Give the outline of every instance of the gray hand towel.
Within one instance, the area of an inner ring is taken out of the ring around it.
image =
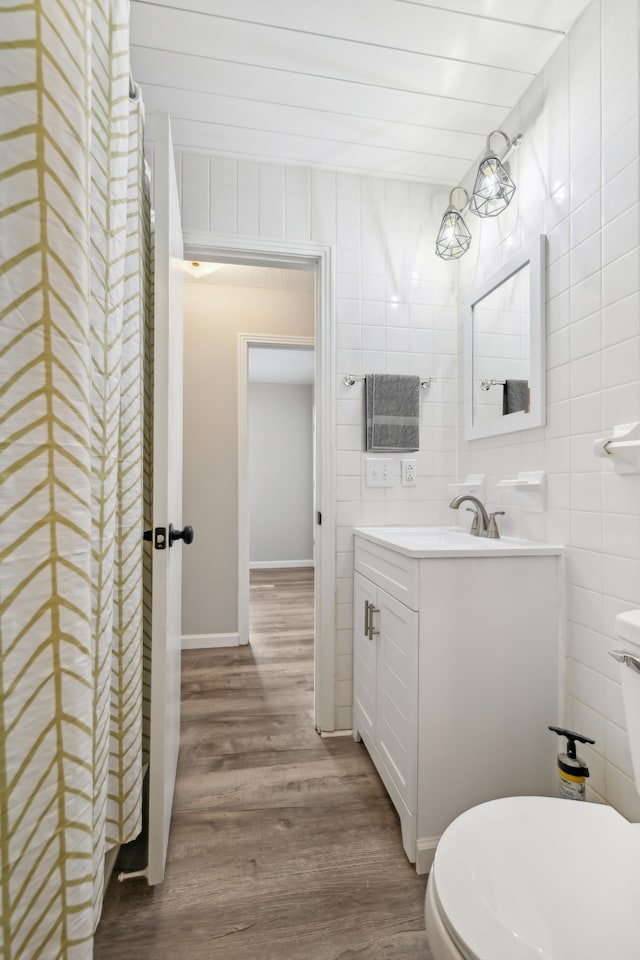
[[[366,376],[366,450],[371,451],[415,451],[419,449],[419,402],[420,380],[419,376],[387,375],[375,374]]]
[[[503,392],[503,408],[502,413],[505,415],[520,411],[529,412],[530,406],[530,394],[528,380],[506,379]]]

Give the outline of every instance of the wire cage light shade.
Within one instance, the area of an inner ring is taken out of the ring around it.
[[[468,199],[468,192],[459,186],[450,191],[449,200],[449,205],[445,211],[436,239],[436,254],[441,258],[447,260],[456,259],[462,256],[469,248],[471,241],[471,236],[460,211],[453,203],[453,195],[456,189],[462,189],[466,196],[465,205]]]
[[[505,154],[511,147],[511,142],[505,133],[499,130],[495,130],[487,138],[487,153],[480,163],[470,203],[470,210],[478,216],[483,218],[496,216],[506,209],[514,195],[516,187],[496,152],[491,149],[491,138],[498,133],[506,142]]]

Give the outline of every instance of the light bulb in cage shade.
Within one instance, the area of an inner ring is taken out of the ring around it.
[[[469,248],[471,241],[471,235],[465,223],[459,208],[453,204],[453,195],[456,189],[462,190],[465,195],[465,205],[468,200],[468,193],[463,187],[456,187],[449,193],[449,205],[444,213],[436,239],[436,254],[441,258],[447,260],[456,259],[462,256]]]
[[[495,130],[487,138],[487,151],[479,166],[470,203],[470,210],[478,216],[483,218],[496,216],[506,209],[514,195],[516,188],[503,164],[497,154],[491,147],[491,139],[494,135],[498,134],[504,138],[506,143],[505,153],[509,151],[512,145],[507,135],[499,130]]]

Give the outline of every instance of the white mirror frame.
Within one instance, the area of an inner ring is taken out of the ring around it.
[[[477,288],[465,304],[464,357],[464,440],[472,440],[544,426],[546,419],[545,362],[545,279],[546,235],[540,235],[534,242],[517,254]],[[473,424],[473,316],[474,306],[526,265],[530,267],[529,307],[530,311],[530,409],[527,413],[519,411],[500,418],[493,423]]]

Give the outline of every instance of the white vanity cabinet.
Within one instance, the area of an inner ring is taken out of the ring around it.
[[[546,726],[563,719],[559,694],[561,650],[561,548],[524,541],[481,542],[465,534],[427,528],[422,539],[402,528],[371,528],[355,532],[353,730],[356,739],[362,738],[400,816],[404,850],[420,872],[428,872],[439,837],[452,820],[469,807],[497,797],[516,795],[556,795],[556,741]]]

